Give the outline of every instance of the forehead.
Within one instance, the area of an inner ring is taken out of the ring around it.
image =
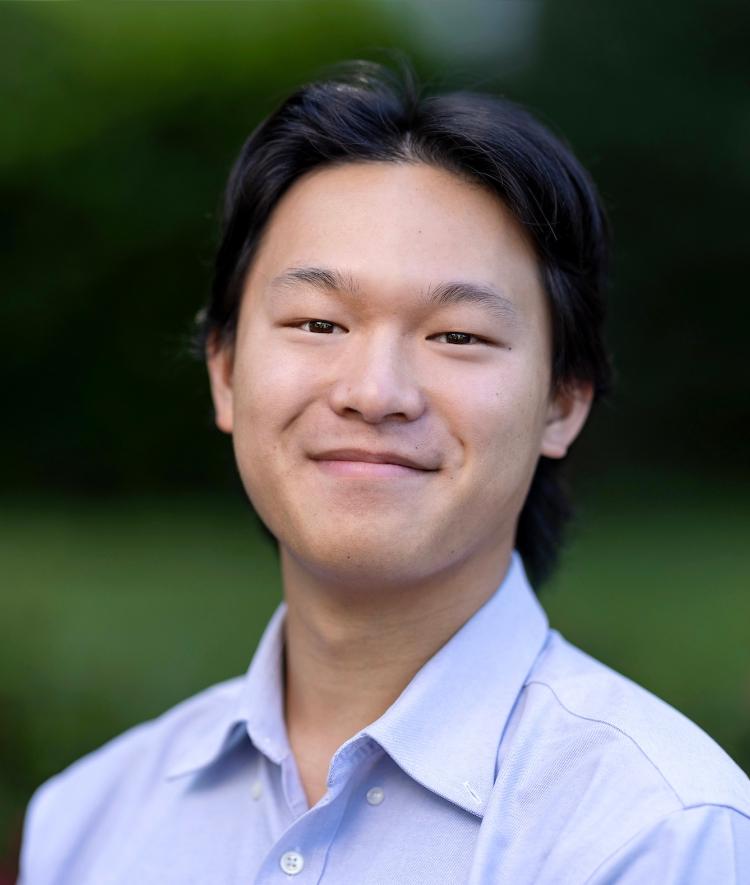
[[[480,185],[469,182],[448,171],[421,163],[360,162],[319,168],[297,180],[281,198],[268,221],[246,283],[246,290],[261,291],[291,267],[320,266],[339,268],[365,287],[401,295],[450,280],[460,279],[498,289],[527,309],[539,308],[542,297],[537,261],[529,238],[498,197]]]

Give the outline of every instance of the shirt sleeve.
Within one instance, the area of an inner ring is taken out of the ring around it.
[[[657,882],[661,885],[750,885],[750,818],[731,807],[704,805],[680,810],[671,814],[652,827],[640,832],[602,863],[586,881],[586,885],[642,885],[646,882]]]

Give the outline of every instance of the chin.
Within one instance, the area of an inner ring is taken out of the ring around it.
[[[380,531],[377,535],[363,531],[339,531],[334,534],[317,533],[300,544],[292,544],[289,548],[297,560],[304,566],[331,583],[345,583],[350,587],[358,584],[364,586],[398,584],[422,579],[435,570],[437,562],[436,551],[427,551],[424,539],[420,543],[402,532],[392,537]]]

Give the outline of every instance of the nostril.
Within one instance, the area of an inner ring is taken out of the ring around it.
[[[345,415],[357,414],[368,423],[379,423],[387,419],[407,422],[416,419],[423,413],[425,405],[422,391],[415,385],[384,381],[380,379],[364,378],[358,383],[348,379],[332,386],[330,393],[330,405],[338,414]]]

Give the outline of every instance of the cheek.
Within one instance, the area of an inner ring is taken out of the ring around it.
[[[247,356],[236,363],[234,381],[234,426],[232,441],[236,464],[246,492],[254,508],[266,523],[273,523],[278,504],[277,493],[281,480],[279,469],[281,465],[275,454],[278,450],[281,429],[288,423],[292,410],[288,402],[290,391],[286,385],[286,375],[280,372],[277,363],[265,359],[257,350],[251,357]]]
[[[509,474],[525,473],[535,465],[539,454],[544,413],[544,394],[539,381],[522,373],[521,376],[508,376],[500,383],[496,382],[482,389],[475,387],[470,397],[463,396],[462,407],[467,429],[465,444],[471,448],[488,482],[506,482]],[[480,421],[472,416],[482,416]]]
[[[248,493],[254,502],[266,479],[270,479],[274,460],[270,457],[276,444],[277,427],[285,421],[286,409],[284,404],[287,391],[279,389],[281,380],[273,366],[256,354],[254,358],[244,358],[236,364],[234,378],[234,419],[233,444],[237,465]]]
[[[235,425],[239,424],[242,432],[254,437],[288,421],[290,413],[304,396],[304,374],[296,370],[294,363],[269,347],[256,346],[245,350],[235,366],[234,382],[235,408]]]

